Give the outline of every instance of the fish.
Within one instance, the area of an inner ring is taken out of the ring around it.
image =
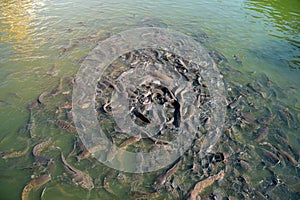
[[[42,165],[47,167],[48,168],[50,166],[55,168],[55,165],[53,159],[46,157],[42,156],[39,156],[35,157],[35,167],[39,168],[43,166]]]
[[[155,137],[154,137],[145,131],[142,131],[141,134],[142,134],[155,143],[155,144],[168,145],[172,144],[172,143],[166,140],[158,139]]]
[[[173,79],[166,75],[159,72],[160,71],[154,70],[156,71],[151,72],[151,75],[160,79],[164,81],[167,81],[169,83],[173,81]]]
[[[157,192],[152,192],[152,193],[141,191],[130,191],[130,196],[131,196],[135,199],[152,199],[156,198],[155,199],[159,197],[159,193]]]
[[[267,200],[267,199],[262,193],[257,190],[252,191],[254,192],[255,196],[256,197],[260,200]]]
[[[233,57],[233,58],[238,64],[242,64],[242,62],[238,56],[234,54]]]
[[[69,41],[69,44],[68,45],[61,48],[61,52],[59,53],[59,57],[63,56],[66,52],[72,51],[73,49],[77,47],[79,42],[77,41]]]
[[[157,177],[152,185],[152,188],[156,190],[157,191],[161,189],[163,187],[167,180],[171,175],[175,173],[175,172],[179,167],[182,161],[180,157],[177,162],[170,168],[165,172],[161,174]]]
[[[65,81],[67,82],[69,86],[73,86],[75,82],[75,78],[71,76],[72,77],[65,77]]]
[[[197,95],[196,103],[196,107],[199,108],[201,108],[201,95]]]
[[[174,116],[174,120],[173,125],[177,128],[179,128],[181,124],[181,118],[180,107],[180,103],[179,105],[178,101],[174,101],[173,103],[174,109],[175,107]]]
[[[67,118],[68,120],[73,122],[74,120],[73,112],[71,111],[67,111]]]
[[[61,93],[62,89],[62,80],[64,79],[60,78],[59,82],[56,88],[52,90],[50,94],[53,96],[55,96]]]
[[[42,105],[42,106],[46,105],[44,103],[44,97],[48,95],[50,93],[46,92],[44,92],[40,94],[37,99],[38,104]]]
[[[31,110],[37,107],[38,106],[38,102],[36,101],[34,101],[28,104],[28,109]]]
[[[262,117],[257,119],[256,118],[256,122],[258,122],[260,124],[269,124],[271,122],[272,118],[270,117]]]
[[[77,133],[76,127],[75,127],[70,123],[66,121],[61,120],[57,120],[57,121],[56,123],[58,127],[65,130],[69,132],[76,133]]]
[[[292,153],[297,161],[298,159],[299,161],[299,152],[290,145],[287,139],[283,137],[278,134],[274,134],[274,138],[282,145],[289,149]]]
[[[99,151],[102,151],[106,149],[106,145],[102,143],[98,143],[100,144],[93,146],[95,147],[89,147],[91,148],[87,149],[86,148],[80,139],[79,138],[77,144],[80,150],[80,152],[76,157],[78,162],[79,162],[84,159],[89,158],[91,156],[93,156],[93,154]],[[72,151],[73,152],[75,151],[76,147],[76,145],[75,145]]]
[[[104,112],[109,115],[110,115],[114,114],[112,113],[110,105],[111,105],[111,102],[108,102],[104,104],[103,107],[102,106]]]
[[[108,178],[106,177],[104,177],[103,182],[103,188],[109,193],[115,196],[114,192],[112,190],[110,185],[108,181]]]
[[[204,126],[206,129],[210,129],[211,125],[211,118],[210,117],[206,117],[204,120]]]
[[[94,187],[93,181],[89,174],[86,172],[81,171],[73,167],[67,163],[63,155],[63,153],[61,153],[61,159],[64,165],[64,167],[68,173],[72,175],[73,177],[72,181],[75,183],[79,184],[82,188],[87,189],[89,191],[93,189]]]
[[[184,61],[178,58],[176,61],[178,61],[182,67],[186,70],[188,69],[188,68],[184,62],[182,62]]]
[[[219,172],[219,173],[204,180],[200,181],[197,183],[195,185],[188,193],[186,198],[184,199],[189,200],[196,200],[198,195],[206,188],[210,186],[216,181],[224,178],[225,172],[224,174],[224,170],[223,170]]]
[[[214,51],[210,51],[209,54],[211,56],[213,60],[219,64],[223,63],[224,62],[228,62],[228,61],[224,55],[218,52],[213,50]]]
[[[107,79],[105,79],[104,78],[103,83],[111,87],[119,93],[122,93],[124,91],[122,87],[120,86],[122,85],[118,85],[114,83]]]
[[[35,157],[39,157],[41,152],[43,149],[51,144],[51,140],[49,138],[49,140],[42,142],[34,146],[33,150],[32,151],[33,156]]]
[[[58,71],[55,66],[54,64],[51,69],[50,68],[49,72],[46,73],[52,77],[56,77],[58,75]]]
[[[300,164],[295,160],[293,156],[292,156],[287,152],[282,149],[279,149],[279,153],[285,157],[293,166],[298,167],[300,166]]]
[[[3,159],[14,158],[20,157],[26,155],[28,152],[30,148],[29,141],[27,141],[27,144],[25,149],[21,151],[11,151],[1,152],[0,155]]]
[[[243,159],[239,160],[239,165],[246,171],[251,171],[252,169],[252,168],[249,163],[245,160],[241,160]]]
[[[47,187],[45,187],[42,191],[40,197],[41,200],[44,200],[44,195],[46,191]]]
[[[241,113],[242,118],[245,120],[247,121],[245,122],[251,123],[255,121],[256,119],[253,115],[246,113]]]
[[[91,156],[91,152],[89,150],[85,149],[80,153],[80,154],[76,156],[77,161],[80,162],[82,160]]]
[[[151,122],[147,117],[137,110],[135,109],[131,112],[133,112],[133,114],[145,123],[148,124],[152,123]]]
[[[26,131],[28,131],[31,138],[33,138],[36,136],[33,134],[33,130],[35,126],[35,120],[33,115],[31,114],[33,113],[30,113],[30,117],[28,122],[26,126]]]
[[[239,101],[242,97],[242,95],[238,96],[240,97],[234,99],[232,102],[227,105],[227,106],[229,109],[233,109],[236,108],[239,102]]]
[[[265,139],[269,132],[269,128],[267,127],[262,127],[257,130],[257,135],[256,139],[257,141],[261,141],[261,140]]]
[[[184,114],[184,118],[183,116],[184,120],[190,119],[195,113],[195,106],[193,105],[189,105],[186,112]]]
[[[266,157],[274,164],[276,164],[280,162],[280,160],[277,155],[270,151],[265,149],[262,149],[262,151],[265,156]]]
[[[61,104],[58,108],[59,110],[62,109],[71,109],[72,107],[72,103],[63,103],[65,104]]]
[[[141,140],[142,136],[141,138],[141,135],[137,135],[139,136],[134,136],[130,137],[124,141],[120,144],[120,148],[126,148],[127,146],[137,142]]]
[[[34,188],[38,188],[42,186],[43,185],[44,185],[51,180],[51,175],[49,174],[45,174],[47,175],[42,175],[38,177],[31,180],[24,188],[22,192],[22,200],[27,200],[29,196],[30,191]]]
[[[1,103],[5,105],[13,105],[9,102],[4,100],[0,100],[0,104]]]
[[[117,149],[114,143],[110,144],[112,145],[108,145],[110,146],[106,154],[106,162],[112,162],[112,159],[113,161],[117,153]]]

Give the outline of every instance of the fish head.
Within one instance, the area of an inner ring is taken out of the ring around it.
[[[94,188],[94,184],[92,180],[93,179],[87,179],[87,180],[82,182],[81,186],[89,191],[90,191]]]

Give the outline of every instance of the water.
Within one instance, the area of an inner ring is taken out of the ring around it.
[[[180,31],[188,35],[197,36],[204,46],[209,49],[213,49],[225,55],[230,65],[244,73],[260,74],[264,73],[274,82],[293,98],[280,98],[279,100],[297,110],[299,118],[300,105],[299,101],[300,97],[300,64],[300,2],[296,0],[280,1],[254,0],[250,1],[242,0],[183,1],[179,0],[175,2],[163,1],[145,1],[141,0],[127,1],[120,0],[109,2],[94,0],[84,2],[75,0],[63,2],[52,0],[35,1],[31,0],[21,1],[17,0],[11,1],[1,0],[0,7],[0,111],[0,151],[23,150],[27,143],[18,137],[25,137],[20,129],[29,121],[28,103],[36,99],[38,95],[45,91],[51,91],[58,83],[60,78],[67,77],[74,75],[80,67],[82,59],[97,45],[97,41],[108,37],[113,34],[121,31],[143,26],[158,26]],[[6,199],[16,199],[20,197],[22,189],[30,179],[32,171],[20,169],[32,165],[32,157],[28,154],[24,157],[4,160],[0,159],[1,173],[1,183],[0,196]],[[60,182],[55,180],[46,192],[50,198],[54,198],[57,191],[66,199],[73,197],[66,194],[73,188],[66,184],[60,187]],[[54,117],[45,115],[43,119],[36,120],[42,125],[35,132],[41,131],[41,135],[48,133],[56,137],[55,133],[59,132],[55,126],[48,126],[47,120]],[[61,144],[71,151],[73,136],[62,134]],[[65,101],[63,97],[54,102],[44,111],[38,111],[38,114],[50,112],[51,108],[55,109],[57,103]],[[299,130],[289,130],[291,137],[299,140]],[[108,194],[100,190],[99,194],[92,194],[91,199],[103,195],[109,198]],[[53,175],[59,176],[63,171],[60,165]],[[49,155],[55,156],[58,160],[58,151],[48,151]],[[75,193],[80,198],[84,198],[78,189]],[[237,56],[242,63],[236,62],[232,55]],[[114,190],[118,188],[117,184],[113,183]],[[32,197],[38,198],[39,194],[35,193]],[[125,191],[121,188],[120,193]]]

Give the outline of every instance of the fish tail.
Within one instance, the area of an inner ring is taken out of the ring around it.
[[[27,184],[24,188],[22,192],[22,200],[27,200],[30,192],[32,190],[33,186],[30,182],[29,184]]]

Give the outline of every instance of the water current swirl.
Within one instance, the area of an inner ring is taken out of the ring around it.
[[[222,77],[208,53],[201,45],[188,36],[176,31],[159,28],[139,28],[122,32],[100,42],[86,58],[76,76],[72,99],[73,103],[74,121],[80,137],[87,149],[93,152],[94,157],[108,166],[118,170],[135,173],[155,171],[170,164],[180,157],[191,145],[198,132],[204,135],[199,154],[203,156],[210,151],[219,138],[225,118],[225,92]],[[111,115],[119,131],[134,137],[150,138],[155,143],[161,142],[160,137],[165,131],[174,136],[158,148],[144,152],[140,151],[134,152],[127,151],[117,146],[103,130],[103,117],[98,117],[97,86],[100,80],[106,80],[107,85],[111,86],[113,90],[108,100],[111,111]],[[111,63],[122,56],[126,59],[133,52],[139,53],[145,59],[138,62],[132,62],[128,68],[119,73],[114,80],[108,79],[104,72],[111,69]],[[166,62],[154,62],[158,57],[164,58]],[[210,101],[200,103],[203,95]],[[100,145],[107,148],[94,148]],[[138,124],[137,119],[143,123]],[[204,126],[205,132],[201,131]],[[152,55],[153,59],[147,56]]]

